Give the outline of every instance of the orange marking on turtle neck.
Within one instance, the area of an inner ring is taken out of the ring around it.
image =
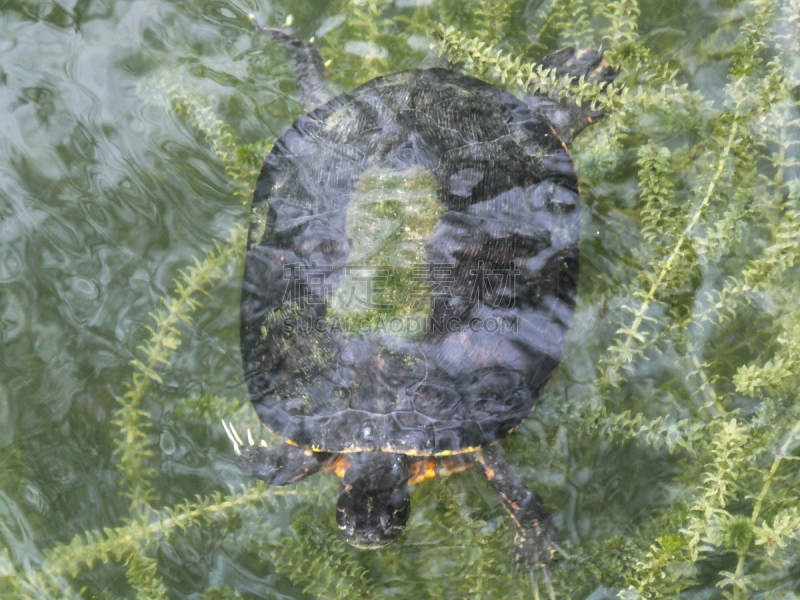
[[[349,466],[353,463],[347,455],[341,454],[325,462],[322,469],[328,472],[333,473],[342,479]]]
[[[436,459],[429,457],[412,463],[411,468],[411,474],[408,480],[408,485],[414,485],[431,479],[436,477]]]

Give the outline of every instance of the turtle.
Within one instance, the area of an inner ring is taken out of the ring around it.
[[[254,475],[272,485],[291,484],[322,470],[342,477],[335,519],[347,543],[370,550],[393,542],[404,530],[411,508],[409,486],[477,465],[517,527],[513,555],[517,569],[545,573],[560,549],[556,526],[540,495],[526,487],[501,454],[496,443],[513,432],[531,412],[562,357],[575,308],[579,267],[580,204],[578,178],[566,146],[583,128],[603,117],[603,111],[531,92],[517,96],[455,69],[435,56],[417,68],[375,78],[354,89],[329,100],[322,59],[312,43],[295,38],[290,29],[263,26],[251,17],[256,29],[281,42],[288,49],[305,114],[282,134],[265,158],[255,188],[250,218],[240,309],[240,339],[245,380],[253,406],[263,426],[284,441],[276,447],[243,439],[225,423],[240,460]],[[599,51],[572,46],[550,53],[540,63],[559,74],[610,85],[617,73]],[[384,319],[402,289],[413,288],[411,308],[390,320]],[[343,327],[340,318],[349,314],[359,326]],[[379,184],[364,190],[364,180]]]

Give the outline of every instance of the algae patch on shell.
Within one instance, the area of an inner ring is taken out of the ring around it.
[[[418,168],[401,171],[375,167],[364,172],[354,190],[346,211],[348,240],[351,246],[345,274],[332,296],[327,317],[375,331],[381,320],[399,324],[391,333],[405,338],[416,338],[422,328],[417,326],[431,316],[430,298],[433,286],[429,279],[425,244],[434,235],[434,230],[445,208],[437,199],[437,184],[430,170]]]

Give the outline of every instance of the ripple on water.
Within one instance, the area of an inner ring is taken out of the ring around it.
[[[170,456],[176,452],[177,445],[173,437],[169,431],[163,431],[159,437],[159,447],[163,454],[167,456]]]
[[[0,303],[0,341],[7,344],[21,335],[25,330],[27,321],[25,307],[30,305],[24,301],[15,293],[7,293]]]
[[[35,353],[45,364],[49,364],[59,356],[63,349],[65,340],[61,328],[54,324],[38,324],[34,326],[35,336],[33,345]]]
[[[0,283],[8,283],[16,279],[22,271],[22,258],[19,252],[14,248],[9,245],[0,246]]]
[[[82,276],[72,276],[57,284],[58,296],[62,303],[71,324],[81,327],[97,324],[103,317],[98,314],[102,309],[104,296],[101,292],[101,287],[99,281]]]
[[[107,201],[102,197],[97,197],[93,198],[84,198],[79,201],[80,206],[85,215],[87,223],[91,225],[92,229],[104,238],[109,239],[113,232],[113,226],[109,211],[105,205]]]

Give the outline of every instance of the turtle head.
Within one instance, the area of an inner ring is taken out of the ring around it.
[[[337,523],[346,541],[357,548],[372,549],[384,546],[395,540],[405,528],[410,512],[410,496],[407,482],[410,474],[409,458],[403,455],[374,452],[351,454],[351,464],[344,475],[337,504]]]

